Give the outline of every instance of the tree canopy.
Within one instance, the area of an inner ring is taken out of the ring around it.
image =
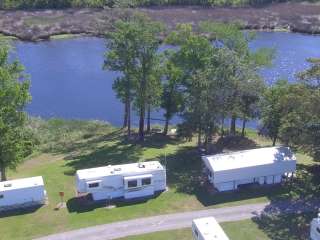
[[[0,49],[0,158],[1,180],[6,180],[6,169],[10,168],[14,169],[17,165],[25,156],[29,154],[32,148],[32,142],[28,133],[25,127],[27,116],[23,109],[30,100],[29,87],[29,82],[27,77],[23,72],[23,66],[17,61],[9,62],[8,58],[9,56],[9,47],[1,44]]]

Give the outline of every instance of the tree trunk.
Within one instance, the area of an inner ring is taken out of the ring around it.
[[[242,133],[241,134],[243,138],[245,135],[246,121],[245,117],[243,120],[242,129]]]
[[[139,139],[140,141],[144,141],[144,126],[145,112],[145,108],[143,105],[140,110],[139,128]]]
[[[150,134],[151,130],[151,109],[150,104],[148,104],[147,113],[147,133]]]
[[[221,124],[221,135],[223,138],[224,134],[224,120],[225,120],[223,116]]]
[[[274,136],[273,139],[273,146],[275,146],[277,140],[277,136]]]
[[[236,133],[236,117],[234,114],[231,119],[230,132],[231,135],[235,135]]]
[[[124,106],[124,114],[123,129],[125,129],[128,125],[128,100],[126,99]]]
[[[7,180],[6,171],[5,167],[1,166],[1,181],[6,181]]]
[[[165,124],[163,134],[164,135],[166,136],[168,133],[169,121],[169,117],[166,116],[165,120]],[[167,113],[166,115],[168,115]]]
[[[131,108],[130,99],[128,99],[128,105],[127,120],[127,136],[130,137],[131,135]]]
[[[201,145],[201,126],[199,126],[198,131],[198,144],[197,142],[199,148]]]

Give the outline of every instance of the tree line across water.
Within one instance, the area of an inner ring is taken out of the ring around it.
[[[186,5],[211,6],[240,6],[255,5],[268,4],[276,2],[285,2],[285,0],[276,0],[278,1],[270,0],[0,0],[0,9],[46,9],[51,8],[55,9],[68,8],[80,8],[87,7],[91,8],[114,7],[133,7],[156,6]],[[320,0],[308,0],[311,2],[316,2]]]
[[[121,76],[114,80],[113,89],[124,105],[123,127],[131,139],[131,112],[135,111],[139,117],[139,124],[137,142],[144,141],[145,133],[151,132],[151,111],[156,108],[163,108],[165,121],[163,135],[167,134],[170,121],[174,115],[179,115],[183,121],[177,126],[179,137],[190,139],[196,135],[198,140],[198,145],[207,148],[212,143],[214,135],[236,135],[236,121],[241,120],[243,124],[241,134],[245,135],[246,122],[251,119],[259,119],[261,123],[261,132],[272,139],[274,143],[278,140],[286,144],[303,150],[319,161],[320,155],[320,59],[309,58],[310,68],[297,74],[298,82],[290,83],[286,80],[280,80],[269,86],[259,74],[261,68],[270,66],[275,53],[274,49],[260,48],[253,52],[249,48],[249,44],[255,37],[254,32],[242,32],[239,24],[230,24],[202,22],[196,31],[188,24],[182,24],[168,34],[164,42],[174,47],[162,50],[159,36],[166,31],[162,24],[142,15],[135,15],[117,21],[114,26],[114,31],[107,34],[105,59],[103,65],[104,69],[120,72]],[[23,66],[17,61],[9,61],[9,47],[5,44],[0,44],[0,160],[1,180],[5,180],[7,168],[15,168],[22,159],[31,153],[35,144],[33,132],[28,127],[28,116],[24,110],[26,105],[30,100],[28,76],[24,75]],[[230,125],[226,130],[225,123],[230,118]]]
[[[139,140],[143,141],[145,132],[150,133],[151,110],[159,107],[164,110],[165,125],[163,134],[167,134],[170,121],[175,114],[179,115],[183,121],[178,126],[178,135],[190,139],[196,133],[198,137],[198,145],[206,148],[212,141],[214,134],[224,135],[226,130],[230,135],[236,135],[236,120],[242,120],[242,129],[241,133],[244,137],[247,120],[259,119],[261,123],[261,133],[272,138],[274,145],[278,139],[288,145],[302,147],[314,156],[319,157],[320,147],[320,59],[308,59],[311,68],[296,75],[300,82],[290,83],[286,80],[280,80],[269,87],[259,73],[261,68],[270,66],[275,53],[274,49],[262,48],[252,52],[249,48],[249,43],[256,37],[254,32],[242,32],[239,24],[230,24],[206,22],[202,22],[196,31],[188,24],[181,24],[166,37],[165,42],[175,47],[160,51],[159,33],[166,31],[162,24],[141,15],[136,15],[128,19],[117,21],[115,25],[115,31],[107,35],[107,50],[105,57],[104,68],[123,73],[114,83],[113,87],[119,99],[123,102],[125,107],[123,127],[131,134],[131,108],[139,114]],[[225,130],[225,121],[231,119],[230,129]]]

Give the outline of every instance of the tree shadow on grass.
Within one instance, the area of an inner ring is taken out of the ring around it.
[[[142,155],[142,150],[139,146],[135,145],[127,144],[129,145],[124,145],[120,143],[118,143],[111,145],[105,145],[94,150],[94,151],[87,153],[86,152],[74,155],[70,155],[65,158],[67,162],[66,165],[73,168],[70,172],[65,172],[66,175],[74,175],[76,170],[97,167],[111,165],[130,163],[138,161]]]
[[[111,133],[95,136],[93,136],[86,134],[82,136],[82,139],[73,141],[64,142],[60,144],[57,144],[50,148],[42,150],[44,153],[59,154],[69,154],[74,152],[78,152],[89,151],[96,148],[96,147],[99,143],[116,141],[123,138],[123,132],[120,128],[116,130],[109,132]]]
[[[253,218],[253,221],[257,224],[259,229],[265,233],[270,239],[275,240],[302,240],[309,239],[310,229],[310,223],[312,218],[316,216],[316,212],[302,212],[297,214],[292,213],[286,214],[262,214],[258,216]]]
[[[310,223],[312,218],[316,217],[320,204],[319,198],[320,196],[320,178],[319,173],[320,169],[320,165],[304,165],[300,164],[295,178],[293,182],[284,186],[284,193],[286,194],[272,196],[270,197],[271,203],[266,207],[261,215],[254,218],[253,220],[258,226],[270,239],[277,240],[285,240],[289,239],[296,240],[300,240],[309,239]]]
[[[123,132],[118,130],[107,135],[92,139],[89,141],[73,144],[73,146],[65,150],[65,153],[70,153],[64,159],[68,162],[65,164],[73,169],[64,173],[67,175],[74,175],[76,170],[96,167],[110,165],[124,164],[138,162],[143,156],[143,152],[144,148],[151,148],[162,149],[168,144],[177,144],[181,141],[173,137],[160,135],[161,134],[154,134],[146,137],[145,141],[140,143],[135,140],[127,139]]]
[[[222,152],[225,150],[225,149],[229,151],[235,151],[251,149],[257,148],[259,147],[257,143],[253,140],[246,137],[241,136],[237,135],[228,135],[230,136],[221,137],[218,139],[214,147]]]

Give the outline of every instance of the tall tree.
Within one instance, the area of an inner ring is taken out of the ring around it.
[[[161,98],[161,106],[165,111],[164,115],[165,119],[165,124],[163,134],[167,136],[170,121],[175,114],[181,110],[183,100],[183,96],[181,90],[180,90],[182,78],[182,73],[181,69],[176,66],[172,60],[174,53],[168,49],[165,54],[165,60],[163,72],[163,90]]]
[[[303,134],[300,134],[298,139],[300,139],[300,145],[310,153],[316,160],[320,160],[320,58],[310,58],[306,60],[312,65],[307,70],[303,71],[297,75],[305,86],[307,86],[309,91],[304,98],[302,103],[300,103],[302,109],[300,117],[304,120]],[[309,114],[309,121],[305,120]]]
[[[263,124],[263,128],[267,130],[267,135],[271,138],[273,142],[273,147],[278,139],[281,126],[281,122],[283,115],[285,111],[283,101],[284,96],[286,96],[288,91],[289,85],[288,81],[284,80],[280,80],[273,85],[267,88],[263,96],[261,103],[261,119]]]
[[[0,44],[0,159],[1,181],[7,180],[6,171],[9,168],[14,169],[23,158],[30,152],[32,145],[26,133],[25,126],[27,119],[26,113],[23,111],[26,104],[30,101],[29,88],[29,82],[23,72],[23,66],[17,61],[9,62],[8,58],[9,54],[9,47]]]
[[[160,106],[161,102],[162,87],[161,80],[161,74],[160,63],[156,62],[154,68],[154,73],[149,78],[148,84],[147,101],[147,127],[146,132],[150,134],[151,128],[151,111],[155,108]]]
[[[184,99],[184,110],[182,114],[186,125],[187,125],[197,132],[198,136],[198,145],[200,145],[202,141],[202,135],[208,133],[207,124],[210,124],[205,114],[207,113],[209,99],[208,96],[209,87],[213,78],[208,78],[210,72],[212,72],[215,67],[213,63],[215,48],[207,38],[194,32],[191,25],[187,24],[177,25],[177,29],[170,34],[167,39],[167,42],[179,46],[179,47],[173,57],[173,61],[182,71],[182,82],[183,88],[182,88]]]
[[[236,130],[236,120],[240,114],[240,104],[243,95],[241,91],[242,81],[247,81],[248,75],[252,75],[252,71],[258,72],[261,67],[269,66],[274,55],[273,49],[261,48],[253,52],[249,49],[249,44],[255,37],[255,32],[244,33],[241,29],[241,25],[237,23],[226,24],[222,23],[203,22],[200,24],[202,31],[209,34],[211,39],[213,39],[216,46],[228,48],[230,50],[238,57],[238,63],[234,67],[232,72],[230,72],[229,78],[233,80],[232,94],[229,99],[231,108],[229,109],[229,113],[231,120],[230,133],[234,135]]]
[[[113,85],[113,89],[117,92],[117,97],[124,103],[124,115],[123,128],[127,127],[128,136],[130,136],[131,130],[131,104],[133,99],[135,79],[136,55],[136,39],[138,38],[136,29],[132,19],[128,17],[124,20],[118,20],[114,25],[114,30],[106,35],[107,38],[106,43],[107,50],[105,54],[104,69],[120,72],[122,75],[121,77],[117,78]]]
[[[158,85],[153,83],[158,82],[154,77],[157,75],[156,72],[158,68],[158,64],[160,63],[158,49],[160,45],[160,39],[158,38],[159,34],[164,30],[163,25],[158,22],[154,22],[149,18],[143,15],[135,15],[132,25],[137,35],[134,41],[135,62],[135,73],[136,77],[135,92],[136,92],[135,99],[135,105],[138,111],[139,117],[139,140],[143,142],[144,138],[145,114],[148,106],[151,106],[152,102],[149,93],[154,92]]]

